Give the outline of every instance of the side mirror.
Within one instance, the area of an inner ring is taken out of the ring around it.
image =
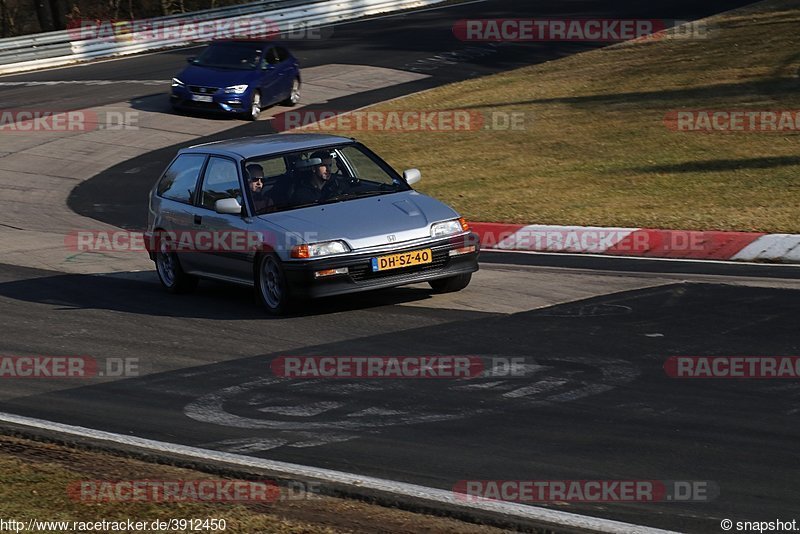
[[[411,168],[413,169],[408,169],[403,172],[403,176],[408,185],[413,185],[421,180],[421,172],[415,168]]]
[[[240,215],[242,211],[242,207],[239,203],[235,198],[227,198],[215,201],[215,212],[222,214],[227,214]]]
[[[188,57],[186,61],[190,64],[194,64],[196,59],[196,57],[192,56],[193,57]]]

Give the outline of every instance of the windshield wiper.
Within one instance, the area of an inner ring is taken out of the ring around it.
[[[354,192],[343,193],[327,199],[319,203],[323,204],[358,198],[380,195],[393,192],[395,191],[384,191],[375,190],[371,191],[367,191],[358,193]]]

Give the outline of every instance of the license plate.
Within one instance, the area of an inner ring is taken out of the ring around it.
[[[192,95],[192,100],[200,102],[213,102],[213,96],[205,95]]]
[[[430,249],[423,249],[414,251],[377,257],[371,260],[373,272],[395,269],[412,266],[432,263],[432,253]]]

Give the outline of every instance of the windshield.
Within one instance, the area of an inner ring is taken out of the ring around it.
[[[218,43],[211,45],[202,52],[194,61],[195,65],[210,67],[249,70],[255,69],[259,64],[263,47],[258,43]]]
[[[363,146],[356,144],[324,148],[250,159],[245,162],[245,173],[248,183],[248,191],[253,211],[258,215],[316,205],[348,201],[360,198],[393,193],[410,189],[403,179],[383,161]]]

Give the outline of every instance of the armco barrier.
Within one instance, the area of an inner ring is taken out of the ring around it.
[[[0,75],[65,65],[93,59],[119,56],[174,47],[186,46],[200,40],[187,37],[166,38],[132,42],[128,40],[93,39],[75,40],[76,33],[67,30],[0,40]],[[442,2],[444,0],[280,0],[268,2],[259,2],[148,20],[160,23],[190,19],[194,21],[245,21],[251,18],[267,18],[282,29],[291,24],[303,24],[307,26],[318,26],[365,16],[430,5]]]
[[[72,53],[74,34],[69,30],[63,30],[19,37],[0,39],[0,65],[4,65],[68,55]],[[260,13],[278,8],[306,4],[314,0],[273,0],[252,3],[244,5],[232,6],[190,13],[146,19],[151,22],[164,23],[170,21],[175,22],[186,19],[201,20],[215,20],[255,13]]]

